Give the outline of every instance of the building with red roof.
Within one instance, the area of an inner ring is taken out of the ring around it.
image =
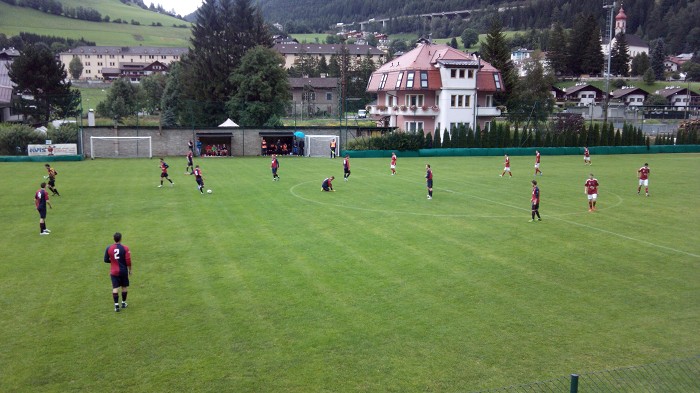
[[[367,91],[377,94],[377,104],[369,107],[368,112],[372,117],[384,126],[398,128],[405,131],[422,131],[430,134],[437,129],[442,133],[453,130],[459,125],[488,127],[493,118],[501,115],[501,110],[494,105],[493,95],[504,90],[500,72],[490,64],[473,55],[462,52],[447,45],[422,42],[416,48],[385,64],[375,71],[368,82]]]

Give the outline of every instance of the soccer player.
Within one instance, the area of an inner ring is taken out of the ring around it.
[[[428,194],[427,199],[432,199],[433,187],[433,173],[430,164],[426,164],[426,176],[425,174],[427,188],[428,190]]]
[[[585,183],[585,194],[587,195],[589,207],[589,212],[596,211],[596,205],[598,189],[599,184],[597,180],[591,172],[588,180]]]
[[[187,159],[187,165],[185,173],[186,174],[192,175],[193,173],[193,153],[191,149],[190,152],[189,150],[186,157]]]
[[[128,293],[129,281],[129,277],[132,273],[131,257],[129,248],[121,243],[122,233],[116,232],[113,237],[115,243],[107,247],[104,256],[104,263],[110,263],[110,275],[112,283],[112,295],[114,303],[115,312],[120,312],[119,295],[119,287],[121,287],[121,298],[122,296],[121,308],[127,308],[128,305],[126,301]]]
[[[43,181],[40,186],[40,189],[36,191],[34,195],[35,203],[36,208],[40,215],[40,235],[46,235],[50,234],[50,230],[46,228],[45,220],[46,216],[46,208],[47,204],[52,209],[48,194],[45,189],[47,184]]]
[[[334,139],[333,138],[329,145],[330,149],[330,158],[335,158],[336,156],[336,140]]]
[[[397,157],[395,153],[396,152],[392,152],[391,162],[390,167],[392,172],[392,176],[396,174],[396,165]]]
[[[261,154],[262,156],[266,156],[268,151],[267,144],[267,143],[264,137],[261,137]]]
[[[196,181],[198,186],[197,187],[201,194],[203,195],[204,193],[204,180],[201,169],[200,170],[199,165],[196,165],[194,170],[193,173],[195,176]]]
[[[506,153],[505,155],[504,168],[503,173],[499,176],[502,177],[505,175],[506,171],[510,176],[512,179],[512,174],[510,166],[510,160],[508,155]]]
[[[167,163],[165,163],[163,158],[160,158],[160,169],[161,167],[160,183],[159,188],[163,186],[163,180],[164,178],[168,180],[170,182],[171,186],[171,188],[174,184],[172,180],[167,176],[169,176],[167,170],[169,167]]]
[[[540,216],[539,211],[540,191],[536,180],[532,180],[531,182],[533,186],[532,190],[531,203],[531,211],[532,217],[530,222],[535,222],[535,214],[537,217],[537,221],[542,221]]]
[[[52,167],[48,164],[45,164],[45,167],[48,173],[48,187],[52,192],[52,196],[60,196],[60,194],[55,186],[55,179],[57,175],[57,171]]]
[[[332,182],[334,180],[334,176],[332,176],[330,177],[325,179],[322,184],[322,191],[328,192],[331,191],[336,191],[333,189]]]
[[[639,195],[641,190],[642,184],[645,188],[645,193],[647,197],[649,196],[648,179],[649,174],[650,172],[650,168],[648,167],[648,163],[645,163],[644,166],[639,169],[638,170],[638,180],[639,178],[638,195]]]
[[[280,165],[276,154],[272,154],[271,161],[271,168],[273,179],[273,181],[278,181],[280,178],[277,173],[278,170]]]
[[[346,181],[347,182],[349,177],[351,173],[350,168],[349,156],[347,153],[346,155],[343,162],[344,176],[344,181]]]
[[[535,172],[534,176],[537,176],[538,172],[541,176],[542,172],[539,168],[540,164],[540,153],[537,149],[536,152],[536,156],[534,168],[535,168]]]
[[[592,165],[591,160],[589,149],[586,147],[584,147],[584,165]]]

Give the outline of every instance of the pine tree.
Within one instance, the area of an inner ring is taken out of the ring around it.
[[[442,148],[441,135],[440,136],[441,133],[439,129],[436,129],[434,136],[432,148],[438,149],[436,148]]]
[[[661,38],[658,38],[652,42],[650,50],[650,66],[653,70],[655,79],[658,80],[664,80],[664,62],[666,55],[665,41]]]
[[[582,69],[585,73],[592,74],[601,74],[603,70],[605,62],[605,58],[601,46],[601,40],[600,33],[594,22],[595,20],[591,17],[588,23],[593,23],[594,28],[590,31],[590,38],[587,43],[582,61]]]
[[[445,148],[450,148],[454,146],[452,146],[451,133],[446,129],[443,134],[442,143],[442,147]]]
[[[568,75],[570,71],[568,65],[568,58],[569,56],[567,48],[567,36],[560,22],[556,21],[551,31],[550,36],[548,52],[548,58],[552,69],[556,75]]]
[[[466,140],[466,146],[464,147],[471,148],[476,147],[474,143],[474,133],[471,127],[469,127],[468,131],[467,129]]]
[[[629,65],[630,61],[629,50],[625,34],[621,33],[616,36],[615,42],[611,50],[611,73],[614,75],[629,76]]]
[[[486,42],[482,43],[482,58],[500,71],[505,90],[505,93],[497,93],[495,97],[497,103],[505,104],[508,99],[515,90],[518,79],[517,73],[513,64],[510,58],[510,49],[499,19],[496,16],[492,21],[486,37]]]
[[[632,60],[630,75],[634,77],[638,76],[642,76],[646,70],[650,68],[648,55],[644,52],[643,52],[636,55]]]

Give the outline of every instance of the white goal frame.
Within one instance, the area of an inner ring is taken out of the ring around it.
[[[90,136],[90,154],[91,158],[101,158],[105,157],[112,158],[123,158],[127,157],[131,158],[140,157],[138,153],[130,155],[120,155],[120,142],[129,140],[137,142],[136,148],[138,152],[138,141],[148,141],[148,158],[152,158],[152,138],[149,136],[143,136],[119,137],[97,136]],[[94,147],[94,140],[100,140],[113,141],[114,155],[106,154],[104,155],[96,154]],[[124,147],[124,150],[128,150],[130,147]]]
[[[304,153],[305,157],[330,157],[330,149],[329,147],[330,143],[334,138],[336,141],[336,156],[338,156],[340,152],[340,137],[336,135],[305,135],[305,140]],[[322,144],[319,147],[318,144]]]

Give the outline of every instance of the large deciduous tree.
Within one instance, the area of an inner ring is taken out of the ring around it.
[[[67,74],[63,65],[56,60],[51,50],[44,44],[27,45],[20,55],[13,62],[9,68],[8,73],[11,80],[16,86],[16,91],[22,94],[19,104],[19,110],[24,116],[25,120],[38,124],[45,124],[52,120],[75,116],[79,115],[80,91],[71,88],[71,83],[67,80]]]
[[[250,126],[278,125],[278,118],[284,115],[288,101],[291,97],[289,84],[285,70],[280,66],[283,62],[281,55],[269,48],[259,46],[248,51],[241,60],[240,64],[230,77],[229,82],[237,86],[237,93],[232,96],[227,105],[229,117],[237,119],[241,125]]]
[[[546,120],[548,116],[552,113],[554,106],[554,100],[551,93],[551,89],[556,79],[550,70],[544,67],[543,63],[544,57],[541,52],[535,52],[532,57],[525,65],[525,76],[519,81],[518,88],[509,103],[508,112],[509,118],[517,122],[527,122],[534,123]]]
[[[77,56],[70,61],[69,66],[69,70],[70,74],[73,79],[79,79],[82,74],[84,68],[82,63],[79,57]]]
[[[113,82],[105,100],[99,103],[96,109],[99,115],[113,119],[116,124],[122,123],[123,119],[137,114],[140,108],[139,95],[139,90],[138,86],[131,84],[126,78],[121,78]]]

